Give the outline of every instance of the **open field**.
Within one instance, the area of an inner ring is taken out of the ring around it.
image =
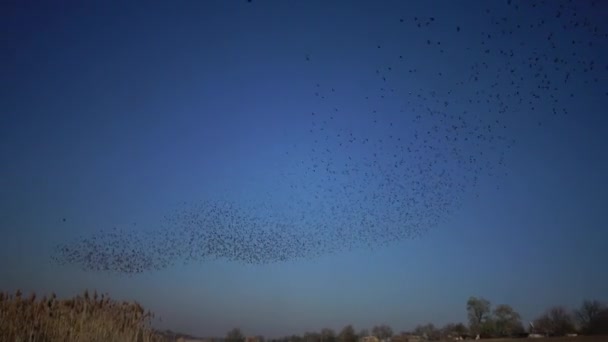
[[[559,337],[537,338],[509,338],[503,339],[504,338],[491,339],[487,339],[483,341],[500,342],[534,341],[539,342],[608,342],[608,336],[578,336],[576,337]]]

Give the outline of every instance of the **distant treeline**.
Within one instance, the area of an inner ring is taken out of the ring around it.
[[[15,294],[0,293],[0,341],[143,341],[173,341],[194,337],[169,331],[160,332],[151,327],[152,314],[136,302],[122,302],[111,299],[108,295],[99,295],[95,292],[91,295],[86,290],[83,294],[70,299],[57,299],[55,295],[39,297],[33,293],[26,297],[18,290]],[[370,330],[365,329],[358,331],[351,325],[347,325],[337,333],[328,327],[316,332],[307,332],[302,335],[293,335],[275,339],[266,339],[262,336],[247,337],[238,327],[231,330],[224,337],[203,339],[209,342],[379,342],[383,341],[400,342],[425,340],[434,341],[477,337],[483,338],[500,337],[524,337],[531,333],[549,336],[561,336],[575,333],[585,335],[608,335],[608,306],[596,300],[585,300],[577,310],[568,310],[560,306],[550,308],[528,325],[524,326],[519,315],[510,305],[502,304],[492,307],[491,302],[483,298],[471,297],[466,304],[469,323],[449,323],[440,328],[431,323],[419,325],[413,330],[395,334],[390,326],[384,324],[375,326]]]
[[[510,305],[500,304],[493,307],[489,300],[479,297],[470,297],[466,304],[466,308],[468,316],[468,324],[460,323],[450,323],[438,328],[432,323],[419,325],[411,331],[405,331],[395,334],[390,326],[385,324],[374,326],[371,331],[364,329],[357,332],[352,325],[347,325],[337,333],[328,327],[316,332],[307,332],[302,335],[293,335],[275,339],[265,339],[261,336],[247,337],[237,327],[228,332],[224,338],[211,340],[221,340],[225,342],[280,342],[357,342],[365,339],[368,342],[386,341],[399,342],[405,342],[413,340],[422,340],[435,341],[477,337],[484,338],[511,337],[527,337],[530,333],[548,336],[564,336],[569,334],[590,335],[608,335],[608,306],[596,300],[585,300],[577,310],[569,310],[561,306],[557,306],[547,309],[544,313],[528,324],[524,325],[519,314]]]

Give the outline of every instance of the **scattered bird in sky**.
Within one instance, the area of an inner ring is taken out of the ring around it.
[[[218,258],[246,264],[261,264],[310,258],[355,248],[378,248],[388,244],[421,236],[453,213],[467,191],[475,188],[481,178],[506,173],[505,155],[516,142],[509,134],[509,121],[543,130],[546,121],[561,115],[570,115],[570,108],[564,98],[578,96],[582,84],[594,83],[606,88],[608,67],[599,65],[598,48],[608,44],[606,25],[577,15],[578,7],[591,5],[586,2],[556,1],[543,2],[509,1],[503,13],[480,9],[488,27],[468,29],[465,22],[442,34],[430,30],[431,25],[443,25],[443,17],[415,15],[412,22],[399,17],[398,29],[418,34],[418,43],[430,58],[438,57],[451,65],[429,70],[407,59],[407,47],[369,44],[368,49],[377,52],[396,51],[390,64],[359,71],[375,75],[374,86],[360,99],[369,105],[364,115],[367,131],[356,130],[349,125],[350,115],[337,94],[348,91],[337,86],[318,82],[311,86],[311,100],[323,100],[329,105],[323,110],[303,108],[301,115],[308,121],[305,130],[309,144],[305,157],[287,166],[277,183],[291,192],[286,208],[275,208],[262,197],[259,202],[246,205],[235,201],[217,200],[189,204],[167,215],[162,229],[150,231],[115,228],[57,246],[52,259],[61,264],[77,264],[86,270],[133,274],[162,269],[180,262],[195,262]],[[396,80],[413,77],[442,78],[442,89],[414,88],[403,89]],[[466,46],[449,45],[451,38],[470,33]],[[383,103],[398,103],[404,108],[396,113],[382,111]],[[531,11],[524,21],[518,13],[525,7],[542,7],[543,11]],[[299,146],[285,147],[284,155],[299,155]],[[318,66],[305,53],[305,62],[314,67]],[[380,139],[374,129],[383,129]],[[554,32],[555,27],[561,27],[562,32]],[[516,37],[512,33],[524,31]],[[566,36],[568,40],[553,37]]]

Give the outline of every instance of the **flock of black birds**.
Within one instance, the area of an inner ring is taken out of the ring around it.
[[[449,217],[462,201],[462,197],[476,187],[482,177],[499,177],[507,172],[506,157],[515,142],[513,131],[516,125],[541,129],[547,121],[563,115],[577,115],[570,98],[594,91],[599,102],[608,100],[608,32],[606,22],[597,13],[608,13],[608,5],[600,1],[509,1],[504,2],[500,11],[478,8],[487,25],[483,27],[467,27],[467,23],[458,23],[447,33],[444,24],[440,35],[430,29],[442,22],[443,18],[415,16],[393,18],[400,28],[419,37],[393,56],[391,64],[369,68],[376,77],[364,98],[350,100],[360,104],[357,124],[333,95],[342,91],[335,86],[319,83],[311,85],[314,109],[301,114],[309,118],[307,142],[295,145],[284,153],[291,162],[276,180],[276,185],[290,196],[278,206],[261,194],[256,204],[227,200],[210,200],[188,205],[167,216],[162,229],[151,231],[113,229],[58,246],[52,257],[59,264],[76,264],[87,270],[126,273],[139,273],[169,267],[177,262],[220,259],[243,263],[259,264],[309,258],[352,248],[378,248],[392,242],[415,238]],[[409,61],[407,51],[417,44],[430,61],[439,61],[431,69],[418,59]],[[426,86],[404,88],[402,80],[407,78],[439,84],[433,88]],[[375,44],[369,48],[380,54],[401,49]],[[308,67],[315,67],[315,54],[308,52],[301,61]],[[454,45],[453,40],[466,33],[466,44]]]

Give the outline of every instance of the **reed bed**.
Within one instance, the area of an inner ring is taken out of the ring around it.
[[[0,341],[31,342],[45,342],[106,341],[165,342],[166,338],[154,332],[151,326],[152,313],[144,310],[142,306],[136,302],[121,302],[114,300],[103,294],[99,296],[95,291],[91,297],[88,291],[71,299],[57,300],[55,293],[48,297],[38,297],[33,293],[25,298],[20,290],[13,294],[0,292]]]

